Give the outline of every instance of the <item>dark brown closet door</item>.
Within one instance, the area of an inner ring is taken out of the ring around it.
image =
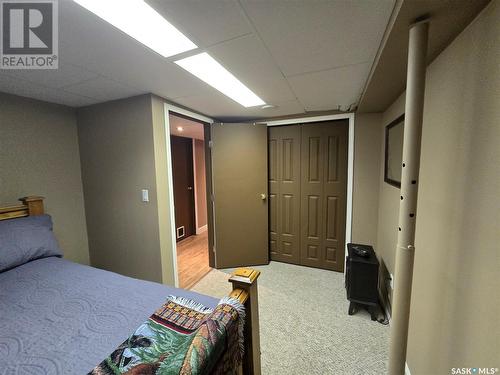
[[[192,139],[183,137],[171,136],[171,146],[172,164],[173,180],[176,230],[176,240],[180,241],[194,234],[195,232],[195,217],[194,194],[193,185],[194,181]]]
[[[301,130],[301,243],[300,263],[304,265],[338,271],[343,271],[344,266],[347,181],[347,146],[348,124],[347,120],[343,120],[302,125]]]
[[[278,127],[270,127],[268,139],[269,147],[269,202],[270,236],[270,252],[271,260],[281,261],[296,264],[300,264],[300,125]]]

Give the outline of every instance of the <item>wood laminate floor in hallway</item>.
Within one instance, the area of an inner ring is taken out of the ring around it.
[[[208,256],[208,232],[206,231],[198,235],[191,236],[177,243],[177,260],[179,279],[179,287],[185,289],[189,289],[208,273],[212,269],[209,267]]]

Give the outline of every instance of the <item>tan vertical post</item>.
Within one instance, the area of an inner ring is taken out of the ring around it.
[[[401,375],[405,373],[406,355],[414,257],[415,247],[414,247],[420,159],[421,138],[424,100],[428,30],[428,20],[424,20],[410,26],[406,94],[402,171],[398,237],[398,243],[396,251],[395,282],[393,299],[389,359],[389,375]]]

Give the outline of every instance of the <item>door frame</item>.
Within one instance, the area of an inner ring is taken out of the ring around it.
[[[260,122],[270,126],[290,125],[294,124],[347,119],[349,120],[348,141],[348,163],[346,227],[345,238],[346,244],[352,241],[352,212],[354,157],[354,127],[355,113],[347,113],[345,114],[340,114],[292,118],[288,119],[264,121]],[[167,175],[168,197],[169,202],[168,206],[170,221],[170,232],[173,240],[171,249],[174,262],[173,263],[175,286],[179,286],[177,263],[177,248],[175,240],[175,214],[173,190],[173,178],[171,162],[171,151],[170,142],[166,142]],[[202,122],[211,125],[215,122],[213,119],[184,108],[168,103],[164,103],[164,127],[166,140],[170,140],[170,124],[169,117],[170,113],[183,115]],[[211,186],[213,182],[211,178],[207,183]],[[345,249],[345,257],[347,257],[347,249]],[[344,263],[344,273],[346,268]]]
[[[191,151],[190,156],[191,156],[187,162],[191,167],[191,174],[188,178],[192,177],[192,185],[192,190],[190,195],[190,199],[192,204],[190,204],[191,208],[190,217],[192,233],[191,232],[190,236],[197,234],[197,215],[195,183],[195,178],[194,143],[192,138],[190,142],[184,140],[190,139],[176,135],[170,134],[170,140],[172,146],[172,140],[178,139],[177,142],[186,142],[186,147],[188,143]],[[181,239],[177,237],[177,233],[178,227],[177,226],[177,221],[175,226],[176,232],[176,243],[181,241],[187,238],[189,238],[184,235]],[[175,205],[175,191],[174,193],[174,207]],[[176,213],[174,208],[174,210],[174,216]]]
[[[278,120],[263,121],[268,127],[273,126],[291,125],[298,124],[347,119],[349,120],[348,132],[348,159],[347,182],[347,206],[346,217],[345,240],[344,274],[346,271],[346,261],[348,253],[346,244],[352,242],[352,233],[353,187],[354,157],[354,127],[355,113],[346,113],[344,114],[339,114],[315,116],[307,117],[293,118]]]
[[[172,243],[173,269],[174,273],[175,287],[179,287],[179,281],[177,265],[177,245],[175,240],[176,236],[175,221],[175,211],[173,187],[172,157],[171,153],[170,138],[170,124],[169,117],[171,113],[175,115],[181,115],[196,120],[198,120],[209,125],[213,124],[214,120],[210,118],[191,111],[174,105],[169,103],[164,103],[164,120],[165,128],[166,146],[167,172],[168,199],[169,203],[168,206],[170,221],[170,227],[169,229],[173,240]],[[207,181],[207,186],[212,184],[212,181]],[[207,201],[207,209],[210,207]]]

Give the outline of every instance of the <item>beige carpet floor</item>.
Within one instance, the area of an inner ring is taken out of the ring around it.
[[[262,364],[263,375],[306,374],[337,374],[341,375],[360,374],[387,374],[389,327],[372,321],[368,313],[362,310],[352,316],[347,315],[348,305],[345,294],[343,274],[334,272],[276,262],[272,262],[268,265],[255,267],[262,272],[258,282]],[[212,270],[192,288],[192,290],[217,297],[222,297],[228,294],[231,288],[227,280],[231,270]]]

